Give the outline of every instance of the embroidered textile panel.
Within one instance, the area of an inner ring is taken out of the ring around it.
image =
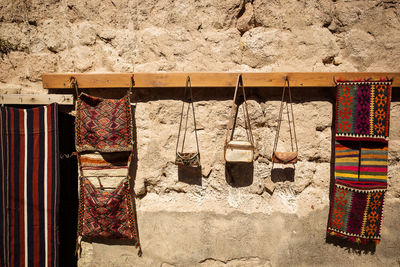
[[[59,193],[59,171],[58,128],[58,110],[57,103],[32,109],[17,109],[9,107],[1,108],[0,124],[1,132],[0,142],[1,150],[0,204],[0,233],[1,239],[0,266],[58,266],[58,251],[57,236]]]
[[[358,140],[387,142],[389,135],[390,107],[392,82],[388,81],[373,82],[366,81],[362,82],[338,82],[337,87],[336,130],[336,140]]]
[[[88,151],[110,152],[119,151],[131,151],[133,146],[132,122],[132,118],[130,102],[129,94],[118,100],[101,98],[92,96],[82,93],[79,97],[77,101],[76,128],[76,148],[77,152]]]

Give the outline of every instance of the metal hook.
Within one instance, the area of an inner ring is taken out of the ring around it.
[[[333,75],[333,81],[336,87],[338,85],[337,80],[335,75]]]
[[[78,85],[76,77],[72,76],[71,76],[69,80],[70,82],[70,86],[72,89],[72,86],[74,86],[76,93],[77,98],[79,95],[78,89]]]
[[[74,152],[70,153],[72,154],[60,154],[59,157],[61,159],[67,158],[65,159],[71,158],[77,154]]]

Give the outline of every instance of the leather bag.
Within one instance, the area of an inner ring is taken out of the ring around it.
[[[186,86],[184,91],[184,95],[181,113],[180,123],[179,127],[177,143],[176,148],[176,153],[175,164],[178,165],[190,167],[201,167],[200,158],[200,154],[197,134],[195,114],[194,107],[190,77],[188,75],[186,81]],[[192,106],[193,119],[195,136],[196,138],[197,152],[183,152],[187,130],[188,117],[189,113],[190,106]],[[179,142],[181,132],[184,110],[185,100],[187,91],[189,91],[189,97],[190,97],[186,113],[186,119],[182,145],[180,153],[178,150]]]
[[[254,141],[252,133],[251,128],[248,112],[246,97],[245,89],[243,85],[242,76],[240,73],[238,77],[234,95],[233,100],[232,107],[227,127],[227,132],[224,149],[224,157],[226,162],[237,163],[242,162],[249,163],[253,162],[254,154]],[[238,106],[236,102],[239,86],[242,88],[243,96],[244,97],[243,110],[246,132],[248,140],[244,141],[238,140],[233,140],[234,130],[236,125],[236,121],[238,110]]]
[[[291,91],[288,77],[286,77],[284,87],[283,87],[281,103],[279,115],[278,122],[277,130],[274,143],[272,158],[272,163],[289,164],[293,164],[297,163],[298,157],[298,148],[295,127],[295,121],[293,112],[292,101]],[[277,147],[279,138],[280,126],[281,126],[283,110],[283,106],[285,98],[285,93],[287,87],[289,96],[289,101],[286,105],[289,127],[290,134],[291,140],[291,147],[292,151],[288,152],[283,152],[277,151]],[[289,118],[291,113],[292,119]],[[289,104],[290,108],[291,112],[289,112]],[[293,148],[295,144],[295,149]],[[293,132],[292,130],[293,127]]]

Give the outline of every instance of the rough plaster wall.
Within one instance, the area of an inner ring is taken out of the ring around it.
[[[180,171],[173,163],[182,91],[157,89],[138,92],[136,109],[137,169],[134,173],[140,235],[144,254],[138,259],[134,247],[84,242],[79,266],[232,266],[343,265],[400,265],[400,227],[396,220],[400,210],[400,96],[395,91],[391,112],[391,138],[389,146],[389,185],[385,206],[381,243],[372,254],[356,246],[350,249],[325,243],[325,229],[328,215],[334,91],[327,89],[294,89],[295,112],[300,154],[300,160],[295,169],[279,169],[271,173],[270,159],[279,104],[279,90],[249,90],[249,110],[257,146],[257,158],[252,168],[237,168],[232,171],[233,180],[226,175],[222,151],[232,89],[205,89],[194,91],[202,161],[202,174]],[[105,1],[49,0],[18,1],[4,0],[0,2],[0,39],[10,44],[0,51],[0,93],[47,93],[42,88],[40,75],[45,72],[212,71],[400,71],[400,3],[396,1],[291,0],[285,1],[148,0],[144,1],[110,0]],[[118,97],[123,93],[99,91],[103,95]],[[283,133],[284,146],[288,145],[288,135]],[[239,127],[238,136],[244,135],[243,128]]]

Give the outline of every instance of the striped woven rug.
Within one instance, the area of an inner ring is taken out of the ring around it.
[[[17,109],[9,107],[2,107],[0,114],[0,143],[1,147],[0,160],[1,175],[0,182],[0,239],[0,266],[57,266],[58,262],[57,253],[57,214],[59,185],[58,138],[57,104],[53,104],[31,109]]]

